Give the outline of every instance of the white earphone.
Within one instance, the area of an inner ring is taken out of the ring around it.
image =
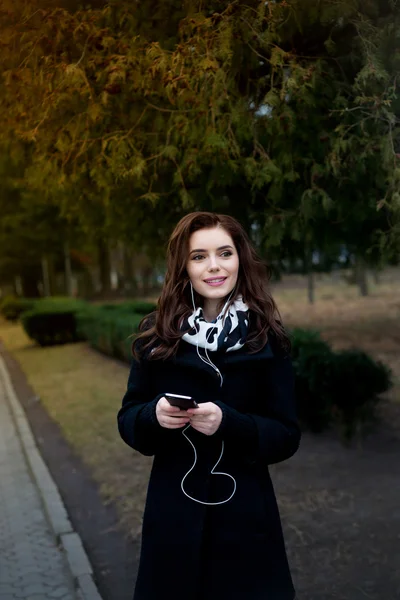
[[[203,505],[214,506],[224,504],[231,500],[236,492],[237,484],[235,478],[228,473],[215,471],[223,456],[224,452],[224,441],[222,441],[222,446],[220,455],[217,462],[211,470],[211,475],[220,475],[228,477],[233,481],[234,487],[230,496],[225,500],[217,502],[205,502],[197,499],[189,495],[184,488],[184,483],[189,474],[193,471],[197,462],[197,452],[194,444],[186,434],[186,431],[190,428],[190,424],[183,429],[182,434],[192,446],[194,453],[194,461],[192,466],[182,479],[181,484],[181,488],[184,495],[193,501]],[[208,356],[207,349],[205,346],[206,358],[202,357],[199,352],[198,339],[196,346],[198,356],[203,362],[211,367],[219,374],[220,380],[220,388],[223,384],[223,377],[220,371]],[[194,311],[196,310],[192,283],[190,281],[193,307]],[[223,309],[224,310],[229,302],[234,290],[233,289]],[[208,342],[207,337],[206,340]]]

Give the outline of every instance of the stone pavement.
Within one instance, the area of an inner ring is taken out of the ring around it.
[[[73,531],[57,489],[37,449],[24,413],[14,392],[4,364],[0,357],[0,600],[101,600],[92,579],[91,567],[81,544],[79,536]]]

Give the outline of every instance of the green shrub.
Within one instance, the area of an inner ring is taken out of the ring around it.
[[[42,346],[70,343],[79,341],[85,339],[79,334],[76,317],[78,313],[88,309],[84,301],[68,298],[59,297],[57,298],[48,298],[42,299],[35,304],[33,309],[24,313],[21,318],[22,324],[28,336]]]
[[[131,301],[127,301],[120,303],[108,303],[97,305],[97,307],[107,311],[113,312],[128,313],[139,314],[144,316],[152,312],[157,308],[155,303],[133,300]]]
[[[137,301],[130,301],[132,302],[123,303],[132,308],[134,313],[141,314],[139,315],[145,316],[152,312],[156,310],[156,303],[151,302]]]
[[[375,417],[376,407],[380,399],[379,395],[391,387],[391,372],[384,364],[375,361],[365,352],[358,350],[348,350],[335,353],[326,342],[322,340],[318,331],[295,329],[292,333],[292,356],[296,379],[296,391],[298,416],[303,426],[314,432],[321,432],[329,427],[334,421],[339,422],[343,439],[347,442],[363,430],[364,425],[373,421]]]
[[[136,332],[143,315],[135,314],[126,314],[116,311],[101,310],[103,308],[96,307],[83,313],[79,313],[77,317],[78,323],[78,330],[81,336],[88,340],[92,347],[108,355],[125,361],[130,363],[132,356],[131,351],[132,339],[132,335]]]
[[[356,434],[360,434],[365,426],[376,419],[376,407],[380,400],[379,395],[388,390],[392,384],[391,370],[381,362],[376,362],[367,354],[360,350],[354,349],[335,353],[330,387],[331,402],[340,423],[343,437],[345,441],[349,441]]]
[[[291,332],[292,352],[293,363],[296,376],[296,395],[298,416],[304,426],[314,432],[321,432],[329,427],[332,421],[332,408],[330,400],[329,388],[334,359],[334,354],[329,345],[321,339],[319,332],[312,330],[295,329]]]
[[[19,319],[22,313],[32,309],[36,301],[32,299],[21,298],[12,296],[7,296],[0,302],[0,312],[4,318],[11,321],[15,321]]]

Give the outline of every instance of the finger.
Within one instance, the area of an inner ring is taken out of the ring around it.
[[[191,423],[199,424],[204,423],[202,424],[207,423],[209,422],[209,418],[205,417],[204,418],[200,417],[191,417],[190,420]]]
[[[190,422],[188,418],[171,417],[165,416],[164,416],[162,420],[166,425],[171,426],[178,426],[178,427],[186,424]]]
[[[205,435],[209,435],[209,429],[206,427],[202,427],[201,425],[197,425],[195,426],[191,424],[191,425],[194,429],[200,433],[204,434]]]
[[[180,411],[179,407],[172,406],[167,400],[165,397],[161,397],[159,401],[159,408],[168,413],[175,413],[180,412]]]
[[[210,402],[206,402],[208,403],[203,403],[199,404],[197,408],[190,409],[189,408],[187,412],[191,414],[207,415],[212,414],[215,412],[215,405]]]

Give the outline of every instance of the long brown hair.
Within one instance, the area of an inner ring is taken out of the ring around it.
[[[138,359],[142,352],[152,349],[149,359],[167,359],[175,354],[183,334],[180,325],[183,319],[191,314],[193,310],[190,287],[190,281],[186,268],[187,259],[189,252],[189,241],[192,234],[201,229],[221,227],[231,236],[237,251],[239,260],[239,270],[237,283],[230,304],[241,294],[250,309],[250,319],[249,332],[246,345],[250,353],[256,352],[264,346],[268,337],[268,330],[272,330],[284,348],[290,348],[289,340],[281,324],[278,309],[267,287],[268,273],[266,266],[257,255],[246,232],[237,220],[230,216],[206,212],[193,212],[183,217],[176,226],[169,240],[167,251],[167,268],[164,284],[158,302],[156,311],[143,319],[139,326],[139,333],[134,340],[132,348],[134,357]],[[202,297],[195,292],[196,307],[202,304]],[[224,299],[222,299],[220,309],[224,304]]]

